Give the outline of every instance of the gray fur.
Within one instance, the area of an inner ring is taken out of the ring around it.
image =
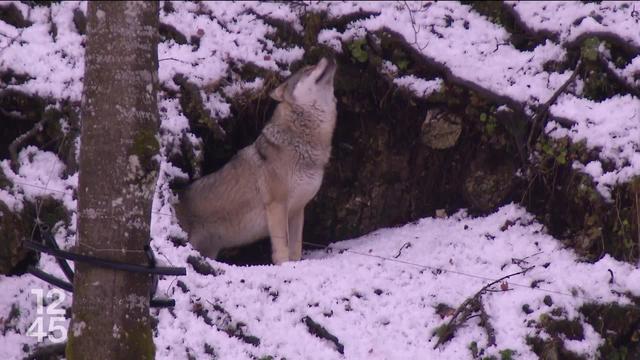
[[[272,92],[271,96],[280,102],[270,120],[254,143],[238,152],[222,169],[198,180],[188,187],[182,195],[176,209],[180,224],[189,234],[189,238],[194,248],[210,258],[215,258],[220,249],[248,244],[266,236],[271,238],[273,263],[278,264],[290,260],[299,260],[301,256],[304,208],[320,188],[325,167],[329,160],[331,149],[331,141],[336,119],[336,102],[333,92],[333,82],[336,66],[333,60],[322,59],[318,64],[301,69]]]

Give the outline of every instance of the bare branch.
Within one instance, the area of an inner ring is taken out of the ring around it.
[[[417,28],[414,16],[414,10],[411,9],[408,4],[407,1],[403,1],[403,3],[409,14],[411,20],[411,24],[414,34],[414,40],[413,45],[414,45],[421,51],[427,47],[429,43],[429,42],[423,46],[418,45],[418,34],[420,31],[419,25]]]
[[[536,266],[531,266],[521,271],[504,276],[491,282],[483,287],[473,296],[465,300],[458,308],[448,323],[442,326],[438,335],[439,337],[434,347],[434,349],[445,342],[453,336],[456,330],[462,326],[471,316],[474,312],[479,312],[482,324],[482,326],[486,329],[489,339],[489,343],[493,342],[495,345],[495,332],[493,328],[489,323],[488,315],[486,313],[482,304],[481,299],[482,295],[489,291],[489,288],[507,279],[517,275],[524,274]]]

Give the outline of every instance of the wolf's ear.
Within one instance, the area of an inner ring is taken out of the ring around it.
[[[284,83],[279,86],[273,90],[272,90],[270,94],[271,98],[279,102],[283,102],[286,88],[286,83]]]

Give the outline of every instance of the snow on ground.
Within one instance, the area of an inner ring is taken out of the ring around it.
[[[528,26],[537,31],[544,30],[559,34],[562,39],[568,41],[574,40],[586,32],[609,32],[617,34],[636,46],[640,46],[640,33],[637,29],[640,21],[640,5],[630,1],[610,1],[599,3],[583,3],[576,1],[556,1],[552,2],[538,1],[508,1]]]
[[[541,299],[550,294],[556,307],[565,308],[568,318],[582,320],[576,310],[586,302],[627,302],[612,291],[640,294],[640,270],[606,257],[594,264],[579,263],[575,254],[550,237],[520,208],[510,204],[489,217],[472,219],[460,213],[446,219],[424,219],[415,224],[376,232],[354,240],[333,244],[333,252],[313,251],[303,261],[279,266],[241,267],[209,262],[222,273],[216,276],[202,276],[189,267],[182,292],[174,279],[162,279],[159,289],[177,299],[176,309],[154,311],[159,321],[156,337],[158,359],[186,358],[187,350],[197,358],[205,357],[205,343],[222,359],[241,359],[264,356],[319,359],[472,358],[467,346],[475,340],[482,349],[487,344],[486,335],[476,318],[458,332],[452,341],[433,351],[432,331],[445,321],[433,309],[440,302],[456,307],[489,281],[520,270],[517,258],[537,266],[525,275],[508,279],[509,291],[487,293],[484,297],[486,309],[496,330],[497,346],[486,350],[491,355],[508,348],[517,351],[520,359],[536,359],[524,340],[538,330],[525,324],[552,310]],[[247,2],[201,3],[172,2],[174,11],[161,11],[161,22],[174,26],[187,37],[187,45],[168,40],[159,44],[159,76],[165,89],[177,89],[174,76],[180,72],[202,89],[201,94],[213,118],[220,120],[230,115],[228,96],[265,86],[262,78],[250,83],[241,82],[235,67],[249,62],[286,76],[290,65],[303,56],[303,49],[276,44],[266,36],[276,30],[260,19],[260,15],[287,21],[301,31],[299,10],[326,11],[332,18],[364,10],[380,14],[351,22],[342,33],[333,28],[320,31],[319,40],[339,49],[340,42],[362,37],[365,32],[386,28],[398,33],[421,52],[448,66],[455,75],[529,105],[544,103],[571,74],[544,71],[546,61],[563,59],[566,54],[561,45],[548,41],[531,51],[519,51],[508,43],[509,33],[464,5],[453,2],[311,2],[295,8],[284,4]],[[0,7],[13,3],[32,25],[21,29],[0,21],[0,70],[13,69],[24,81],[15,80],[6,85],[10,88],[59,100],[79,101],[83,74],[83,38],[73,22],[73,11],[86,11],[86,2],[63,2],[30,9],[20,2],[4,2]],[[575,164],[593,176],[605,197],[613,185],[640,173],[638,122],[640,113],[637,97],[621,96],[598,103],[564,94],[551,109],[552,114],[577,121],[569,131],[550,124],[547,129],[551,136],[569,136],[575,140],[586,139],[589,147],[602,147],[602,157],[615,163],[616,171],[604,172],[600,163]],[[584,31],[613,31],[637,46],[639,41],[633,9],[623,3],[583,4],[576,2],[553,3],[542,9],[543,4],[517,3],[515,7],[529,27],[561,32],[561,42],[571,41]],[[185,264],[187,256],[198,254],[189,247],[176,248],[168,239],[185,237],[174,220],[168,179],[186,175],[167,162],[167,151],[184,135],[197,145],[177,100],[160,93],[162,154],[160,178],[153,207],[152,232],[157,253],[177,267]],[[71,210],[75,209],[73,190],[77,185],[77,175],[63,176],[62,163],[55,154],[28,147],[20,153],[20,168],[14,173],[6,160],[1,163],[3,172],[12,181],[26,185],[0,190],[0,200],[16,210],[27,200],[48,194],[64,201]],[[17,303],[21,315],[7,323],[0,321],[0,359],[22,358],[22,344],[35,345],[35,339],[23,335],[35,318],[35,300],[28,289],[50,287],[28,275],[17,277],[1,277],[0,317],[7,315]],[[592,359],[602,339],[589,325],[585,325],[585,341],[565,341],[571,349]],[[345,347],[342,357],[330,342],[310,335],[301,320],[307,315],[335,335]],[[422,96],[439,88],[440,80],[403,76],[394,81]],[[73,243],[73,225],[70,229],[56,228],[56,237],[65,248]],[[257,347],[223,331],[233,328],[261,340]],[[43,255],[39,267],[62,278],[53,259]],[[631,81],[640,64],[638,57],[618,73]],[[521,309],[525,303],[534,311],[527,316]],[[540,289],[531,289],[531,282],[541,280]],[[611,285],[608,268],[617,275]],[[62,305],[70,306],[70,296]]]
[[[487,349],[487,356],[506,349],[517,350],[518,359],[537,359],[525,342],[527,336],[537,334],[535,327],[526,324],[557,307],[566,308],[568,319],[582,319],[576,310],[586,302],[628,302],[613,291],[640,294],[640,270],[607,257],[593,264],[579,262],[576,255],[550,236],[521,207],[508,205],[486,218],[469,218],[462,212],[445,219],[428,218],[399,228],[383,229],[357,239],[333,244],[331,252],[317,251],[306,254],[303,261],[277,266],[238,267],[215,262],[209,262],[219,275],[200,275],[188,266],[188,276],[181,279],[187,292],[176,286],[175,279],[164,279],[158,287],[178,301],[175,310],[158,310],[157,359],[173,359],[183,357],[188,352],[199,358],[206,357],[205,346],[211,346],[221,359],[249,359],[253,356],[295,359],[472,359],[468,347],[473,340],[482,348],[486,346],[486,334],[475,319],[460,330],[452,341],[434,351],[433,330],[445,322],[435,311],[440,302],[455,308],[493,279],[534,266],[526,275],[508,279],[509,291],[488,293],[484,298],[486,308],[496,332],[497,346]],[[188,255],[198,255],[189,247],[176,248],[167,241],[158,241],[172,226],[166,224],[155,233],[157,251],[172,264],[184,264]],[[310,334],[302,320],[306,315],[323,326],[344,345],[344,356],[340,355],[333,344]],[[603,340],[590,326],[585,324],[585,340],[573,345],[576,351],[592,359]],[[205,317],[193,314],[197,308],[222,329],[240,324],[244,335],[260,338],[260,345],[253,346],[206,324]],[[553,308],[544,304],[543,298],[551,295]],[[614,272],[616,281],[611,285],[608,268]],[[527,303],[532,311],[528,316],[521,309]],[[538,289],[530,288],[533,281],[541,281]]]
[[[0,21],[0,71],[11,69],[18,75],[28,75],[28,79],[23,83],[8,84],[7,88],[12,88],[31,94],[37,94],[41,96],[79,101],[82,89],[82,79],[84,72],[84,48],[82,44],[83,36],[79,34],[73,22],[73,11],[77,9],[86,11],[86,3],[77,1],[67,1],[53,4],[49,7],[43,6],[30,7],[17,1],[3,3],[5,7],[12,3],[19,9],[27,21],[31,21],[33,25],[23,28],[17,28]],[[55,24],[56,32],[52,32],[52,23]]]

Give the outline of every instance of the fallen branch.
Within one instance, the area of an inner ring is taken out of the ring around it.
[[[516,275],[524,274],[536,266],[531,266],[521,271],[504,276],[496,280],[491,282],[483,287],[473,296],[465,300],[457,309],[448,323],[440,327],[437,332],[438,340],[434,347],[434,349],[452,338],[456,330],[460,328],[468,319],[472,318],[474,313],[478,312],[481,319],[481,324],[485,329],[487,333],[489,346],[495,343],[495,331],[489,322],[489,318],[480,299],[492,286]]]

